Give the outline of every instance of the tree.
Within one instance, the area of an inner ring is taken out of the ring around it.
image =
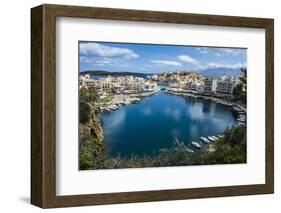
[[[80,90],[80,101],[84,101],[90,103],[90,104],[94,104],[97,100],[98,101],[99,96],[98,95],[96,89],[93,87],[88,88],[82,87]]]
[[[240,81],[234,88],[233,91],[233,96],[235,100],[241,102],[242,104],[246,104],[247,90],[247,68],[241,68],[241,76],[239,77]]]
[[[241,82],[243,86],[243,90],[246,91],[247,89],[247,68],[241,68],[241,72],[242,74],[239,79],[240,79]]]
[[[88,122],[91,110],[90,106],[89,105],[86,101],[82,100],[82,102],[80,99],[79,110],[79,121],[84,124],[84,123]]]

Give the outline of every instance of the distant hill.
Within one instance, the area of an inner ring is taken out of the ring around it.
[[[210,68],[212,69],[207,69],[200,71],[200,74],[204,76],[211,76],[215,77],[226,76],[239,76],[241,74],[241,70],[239,69],[223,68]]]
[[[88,70],[90,71],[86,71],[80,72],[80,76],[82,74],[89,74],[91,76],[109,76],[107,75],[114,76],[127,76],[144,77],[144,78],[147,77],[148,75],[152,75],[153,74],[148,74],[132,72],[113,72],[109,71],[95,70]]]
[[[109,75],[113,77],[116,76],[130,76],[147,78],[148,76],[152,76],[153,74],[148,73],[128,72],[115,72],[100,70],[90,70],[86,71],[80,72],[80,76],[82,74],[90,74],[90,76],[107,76]],[[206,77],[207,76],[219,77],[224,76],[238,76],[241,74],[241,70],[240,69],[222,68],[209,68],[211,69],[206,69],[198,72],[198,74],[199,74]],[[183,75],[193,75],[194,72],[190,72],[184,71],[186,72],[181,72],[178,74]],[[174,73],[176,72],[170,72],[172,73],[167,73],[167,77],[168,77]],[[159,76],[164,75],[164,73],[158,73]]]

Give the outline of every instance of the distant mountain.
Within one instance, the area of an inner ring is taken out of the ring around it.
[[[223,68],[209,68],[211,69],[207,69],[200,71],[200,74],[204,76],[211,76],[215,77],[226,76],[239,76],[241,74],[241,70],[239,69]]]
[[[95,70],[88,70],[90,71],[86,71],[80,72],[80,76],[82,74],[89,74],[91,76],[109,76],[107,75],[114,76],[127,76],[144,77],[144,78],[147,77],[149,75],[153,75],[151,74],[142,73],[132,72],[113,72],[109,71]]]

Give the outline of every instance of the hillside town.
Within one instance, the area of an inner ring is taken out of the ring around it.
[[[103,78],[95,79],[91,79],[89,74],[85,74],[87,75],[81,75],[80,78],[80,88],[82,87],[89,88],[94,87],[98,92],[98,94],[103,95],[112,93],[119,94],[136,94],[153,92],[158,89],[157,84],[157,83],[151,80],[147,80],[143,78],[139,77],[128,76],[122,77],[118,77],[114,78],[110,76]]]
[[[204,77],[197,73],[193,72],[185,72],[181,73],[177,71],[176,73],[172,73],[156,74],[152,76],[152,80],[159,82],[164,82],[168,83],[168,90],[172,90],[179,91],[181,90],[197,94],[211,95],[216,96],[231,98],[233,91],[234,87],[239,83],[239,78],[233,76],[211,77]]]
[[[101,109],[104,110],[107,104],[110,110],[118,107],[118,105],[124,104],[128,104],[140,101],[140,98],[151,95],[157,92],[161,89],[171,93],[184,93],[190,96],[196,97],[197,96],[204,96],[226,100],[231,102],[234,88],[240,81],[238,77],[231,76],[213,77],[204,77],[195,72],[172,72],[168,73],[156,74],[147,79],[140,77],[129,76],[115,77],[107,76],[94,79],[88,74],[80,74],[80,88],[95,88],[101,100],[106,100],[106,103],[102,101],[100,103]]]

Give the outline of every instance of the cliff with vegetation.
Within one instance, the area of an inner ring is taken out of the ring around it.
[[[82,88],[80,91],[79,113],[79,124],[80,138],[80,142],[82,142],[89,139],[90,138],[95,138],[98,142],[103,142],[104,139],[102,125],[101,127],[99,111],[95,106],[95,102],[97,102],[98,98],[98,96],[95,91],[90,89]]]
[[[89,118],[87,122],[85,123],[80,123],[79,125],[80,133],[80,137],[85,138],[95,138],[99,141],[101,142],[104,140],[103,131],[100,121],[99,111],[97,109],[93,108],[92,108],[89,114]]]

